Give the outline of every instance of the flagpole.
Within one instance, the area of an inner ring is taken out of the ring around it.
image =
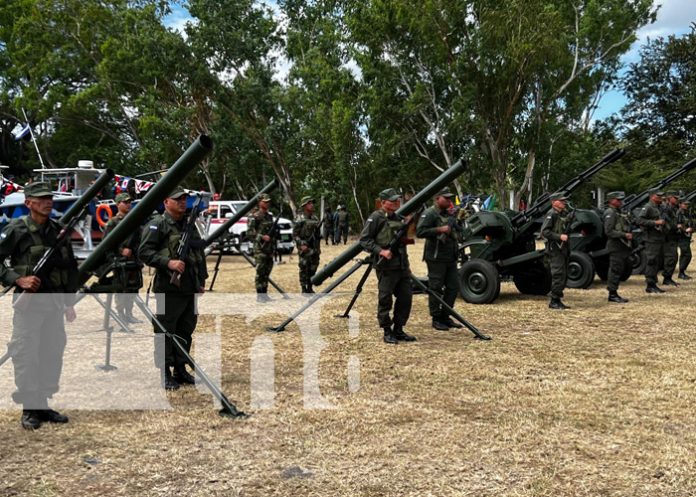
[[[31,136],[32,141],[36,150],[37,155],[39,159],[41,166],[42,169],[46,169],[41,155],[32,129],[31,124],[30,124],[25,111],[23,107],[22,108],[22,112],[26,123],[29,127],[29,131]]]

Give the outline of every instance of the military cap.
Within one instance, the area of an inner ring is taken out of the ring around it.
[[[668,191],[670,192],[666,192],[665,195],[667,197],[674,197],[678,199],[679,197],[679,196],[678,192],[672,191]]]
[[[25,197],[36,197],[53,196],[50,184],[47,182],[40,181],[42,182],[36,182],[30,183],[25,185],[24,190]]]
[[[448,187],[445,187],[439,191],[436,195],[436,197],[438,196],[449,197],[453,197],[454,195],[450,190]]]
[[[658,188],[654,188],[649,191],[651,196],[652,195],[664,196],[664,191]]]
[[[681,200],[680,203],[685,205],[689,206],[691,202],[688,200]]]
[[[259,202],[263,201],[265,202],[269,202],[271,201],[271,197],[270,195],[266,193],[261,193],[258,198]]]
[[[625,197],[625,193],[622,191],[615,191],[607,194],[607,200],[617,199],[622,201]]]
[[[116,203],[123,202],[128,202],[132,200],[132,199],[128,193],[120,193],[115,197],[115,201]]]
[[[556,201],[565,201],[569,198],[568,197],[561,193],[554,193],[549,197],[551,202]]]
[[[314,202],[314,198],[310,196],[304,196],[303,198],[302,196],[300,207],[304,207],[307,204],[311,202]]]
[[[393,188],[389,188],[379,193],[379,197],[382,201],[383,200],[395,201],[401,198],[401,195]]]
[[[167,198],[176,199],[177,199],[187,194],[183,188],[179,186],[177,186],[168,196]]]

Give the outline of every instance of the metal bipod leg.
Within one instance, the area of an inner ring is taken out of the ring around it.
[[[246,417],[247,415],[243,412],[238,410],[215,383],[211,380],[199,365],[192,358],[180,342],[178,337],[166,330],[156,317],[154,313],[148,308],[138,294],[136,295],[134,301],[143,314],[149,318],[151,322],[157,326],[161,332],[171,339],[173,343],[185,357],[188,362],[195,370],[196,375],[206,386],[209,390],[221,403],[223,407],[219,412],[220,415],[226,417]]]
[[[370,263],[368,267],[361,278],[355,290],[354,296],[352,298],[348,306],[343,314],[336,315],[335,317],[342,318],[350,318],[350,312],[355,304],[362,291],[364,285],[372,269],[373,269],[373,265]]]
[[[446,303],[442,297],[436,292],[424,284],[412,273],[410,277],[423,291],[432,296],[455,318],[471,331],[476,336],[474,337],[483,340],[491,340],[491,337],[484,334]]]

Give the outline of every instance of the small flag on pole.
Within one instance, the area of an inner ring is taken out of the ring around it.
[[[13,132],[14,137],[15,141],[18,141],[30,135],[31,131],[31,126],[27,123],[22,125],[20,129]]]

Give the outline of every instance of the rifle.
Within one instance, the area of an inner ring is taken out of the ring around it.
[[[267,234],[269,235],[270,239],[268,242],[262,240],[262,246],[266,246],[267,243],[274,243],[273,252],[275,256],[277,249],[277,243],[279,236],[279,232],[278,225],[280,218],[279,214],[275,219],[270,229]]]
[[[200,213],[201,196],[197,195],[196,199],[189,214],[185,227],[177,248],[176,260],[187,261],[193,241],[193,232],[195,228],[195,223]],[[170,283],[179,288],[181,287],[181,281],[182,273],[171,271]]]

